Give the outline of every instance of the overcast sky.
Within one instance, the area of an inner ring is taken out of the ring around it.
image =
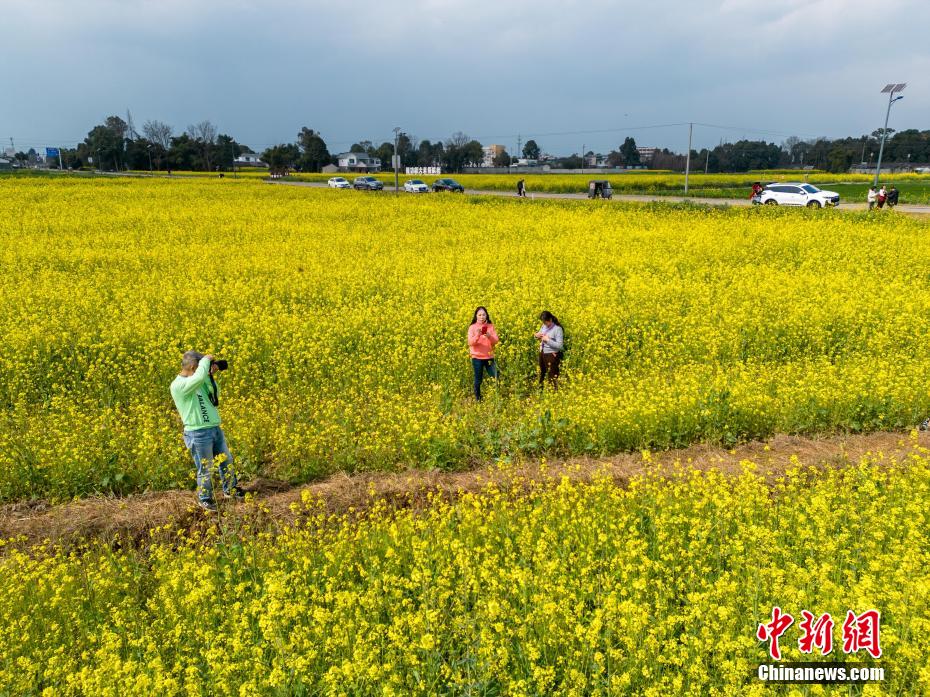
[[[178,132],[203,119],[259,151],[273,143],[294,141],[301,125],[320,130],[331,151],[342,151],[357,140],[386,141],[395,125],[421,139],[445,139],[455,131],[514,150],[518,134],[536,139],[544,151],[565,155],[585,147],[606,153],[630,134],[639,143],[685,151],[688,125],[653,127],[691,121],[728,128],[695,125],[695,148],[738,139],[860,135],[882,126],[887,102],[879,92],[887,82],[908,82],[904,100],[894,105],[890,127],[930,129],[930,39],[930,3],[926,0],[730,0],[609,2],[605,0],[381,0],[317,2],[305,0],[0,0],[0,145],[7,147],[12,136],[18,150],[51,145],[72,146],[108,115],[131,113],[138,129],[147,118],[166,121]]]

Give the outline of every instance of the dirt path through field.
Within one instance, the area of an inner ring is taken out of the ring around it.
[[[900,461],[930,445],[930,435],[922,433],[917,437],[901,432],[880,432],[862,435],[838,435],[815,438],[779,435],[769,441],[746,443],[730,450],[704,445],[652,453],[626,453],[607,458],[580,458],[545,462],[531,461],[507,468],[487,467],[465,472],[447,472],[412,470],[400,473],[339,474],[301,487],[265,480],[245,484],[252,494],[246,502],[222,505],[219,517],[226,526],[274,529],[297,520],[303,495],[320,499],[327,510],[338,513],[364,509],[377,500],[385,500],[390,506],[415,508],[426,505],[430,491],[452,498],[467,492],[478,492],[492,482],[506,482],[516,475],[530,482],[566,478],[584,482],[603,470],[623,483],[633,476],[651,472],[662,473],[678,463],[703,470],[715,468],[729,474],[740,472],[742,460],[753,461],[765,477],[781,474],[796,459],[800,464],[833,467],[857,462],[865,456],[881,454],[890,461]],[[197,508],[192,491],[165,491],[118,497],[97,497],[56,506],[39,503],[10,504],[0,507],[0,538],[18,538],[12,546],[27,547],[47,540],[55,544],[71,545],[95,538],[121,544],[146,544],[154,528],[163,528],[158,538],[209,525],[214,516]]]

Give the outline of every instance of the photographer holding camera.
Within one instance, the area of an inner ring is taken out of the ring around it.
[[[221,422],[217,407],[219,403],[219,389],[213,376],[217,371],[226,370],[229,364],[224,360],[214,360],[212,355],[207,355],[191,350],[183,354],[182,369],[170,386],[170,392],[184,425],[184,443],[191,453],[197,470],[197,489],[199,506],[209,511],[217,511],[213,495],[212,466],[217,456],[223,456],[219,464],[219,471],[224,494],[228,498],[243,499],[245,494],[238,484],[232,465],[233,459],[220,426]]]

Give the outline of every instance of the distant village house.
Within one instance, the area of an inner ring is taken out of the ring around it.
[[[337,157],[339,171],[346,172],[359,172],[363,173],[378,172],[381,170],[381,160],[365,153],[353,152],[340,153]]]

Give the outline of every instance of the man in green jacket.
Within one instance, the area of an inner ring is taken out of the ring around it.
[[[184,443],[191,453],[197,470],[197,489],[199,505],[209,511],[217,511],[213,494],[212,465],[219,458],[219,471],[224,495],[228,498],[244,499],[244,491],[239,487],[232,465],[233,460],[220,424],[221,420],[218,412],[219,390],[213,376],[220,367],[213,362],[213,357],[191,350],[183,355],[182,370],[170,386],[171,395],[184,424]]]

